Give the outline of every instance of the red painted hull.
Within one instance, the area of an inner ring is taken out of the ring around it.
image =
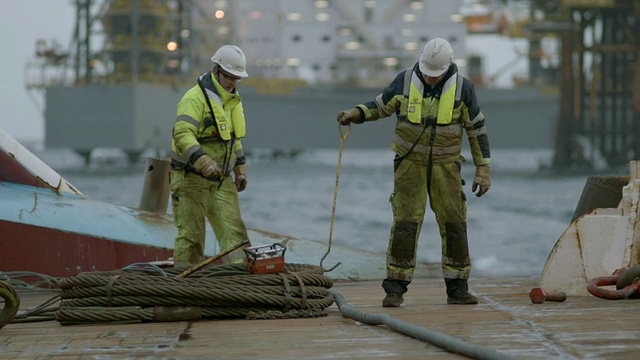
[[[81,272],[92,271],[112,270],[124,267],[133,263],[165,260],[172,256],[173,249],[162,248],[136,244],[132,244],[80,234],[61,231],[57,229],[46,228],[0,220],[0,270],[5,271],[30,271],[56,277],[69,277]],[[75,267],[68,266],[75,263]]]

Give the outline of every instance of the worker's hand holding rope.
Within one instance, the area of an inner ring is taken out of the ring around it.
[[[351,109],[343,111],[337,114],[337,120],[340,124],[345,126],[353,123],[360,124],[364,121],[363,114],[362,110],[356,107],[356,108]]]

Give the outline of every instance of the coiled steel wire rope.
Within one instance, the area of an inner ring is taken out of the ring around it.
[[[0,328],[9,323],[27,323],[56,320],[54,316],[59,300],[59,290],[56,289],[58,284],[59,279],[47,275],[29,271],[5,271],[0,273],[0,295],[3,299],[5,304],[3,309],[0,313]],[[27,310],[18,310],[20,303],[20,299],[19,295],[21,291],[26,292],[51,292],[55,294],[52,298],[39,306],[35,308]]]
[[[322,275],[322,269],[316,266],[296,264],[285,264],[284,273],[253,275],[248,272],[245,265],[225,265],[205,268],[190,278],[177,278],[186,268],[169,268],[164,270],[151,265],[141,268],[101,272],[87,272],[59,281],[62,292],[35,309],[29,310],[11,320],[18,310],[20,297],[10,284],[0,281],[0,295],[5,298],[7,305],[0,314],[0,328],[8,323],[40,321],[32,318],[51,312],[50,304],[61,300],[54,317],[64,325],[94,323],[121,323],[228,318],[264,319],[326,316],[324,310],[335,302],[343,316],[370,325],[385,325],[393,330],[414,338],[431,343],[448,351],[476,359],[507,359],[511,358],[492,349],[466,343],[450,336],[400,321],[388,315],[370,315],[351,308],[340,294],[331,289],[332,281]],[[178,316],[163,317],[157,310],[163,306],[157,304],[167,304],[174,309],[182,309],[177,312]],[[275,299],[284,293],[284,299]],[[183,310],[190,307],[198,311]],[[269,301],[262,303],[266,297]],[[234,286],[237,291],[231,291]]]
[[[177,278],[186,268],[170,268],[159,271],[155,269],[127,269],[99,272],[86,272],[60,281],[62,301],[55,318],[63,324],[117,322],[163,321],[162,311],[170,311],[169,319],[174,320],[182,314],[186,316],[185,320],[206,319],[296,317],[309,317],[324,316],[324,309],[333,304],[333,296],[326,291],[333,285],[333,281],[324,276],[321,267],[299,264],[286,264],[282,273],[252,275],[244,264],[228,264],[205,268],[186,278]]]

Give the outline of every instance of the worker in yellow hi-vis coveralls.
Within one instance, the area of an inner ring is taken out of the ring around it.
[[[448,41],[436,37],[426,44],[418,62],[411,68],[401,72],[374,100],[339,113],[337,117],[340,125],[359,124],[396,114],[397,120],[392,148],[396,155],[394,161],[394,189],[390,199],[394,216],[387,255],[387,278],[381,283],[386,293],[382,306],[387,307],[398,307],[403,301],[403,296],[412,280],[416,262],[416,250],[425,212],[427,198],[438,223],[442,244],[442,265],[449,304],[477,304],[477,298],[469,293],[468,282],[471,266],[467,240],[466,203],[461,176],[461,155],[463,128],[467,135],[476,170],[472,191],[480,197],[490,189],[490,149],[484,116],[477,103],[474,87],[469,80],[458,74],[457,66],[453,61],[453,51]]]
[[[237,90],[237,83],[247,76],[245,55],[238,46],[224,45],[218,49],[212,58],[213,66],[212,70],[200,75],[196,85],[186,92],[177,106],[177,119],[173,131],[172,141],[170,185],[174,218],[178,231],[174,246],[174,260],[176,264],[198,264],[203,260],[206,229],[205,218],[210,222],[220,246],[221,253],[248,239],[247,231],[240,212],[238,193],[247,187],[246,161],[241,141],[246,132],[242,102]],[[242,261],[242,249],[233,252],[228,256],[236,262]]]

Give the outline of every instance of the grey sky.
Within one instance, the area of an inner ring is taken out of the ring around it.
[[[66,48],[71,38],[74,20],[74,7],[71,0],[12,0],[3,2],[3,10],[0,16],[0,32],[5,43],[5,48],[3,52],[2,67],[0,67],[0,108],[2,112],[0,119],[0,127],[5,131],[18,140],[39,140],[44,138],[44,121],[43,116],[31,100],[24,84],[25,64],[34,56],[36,39],[42,38],[48,41],[55,39]]]

